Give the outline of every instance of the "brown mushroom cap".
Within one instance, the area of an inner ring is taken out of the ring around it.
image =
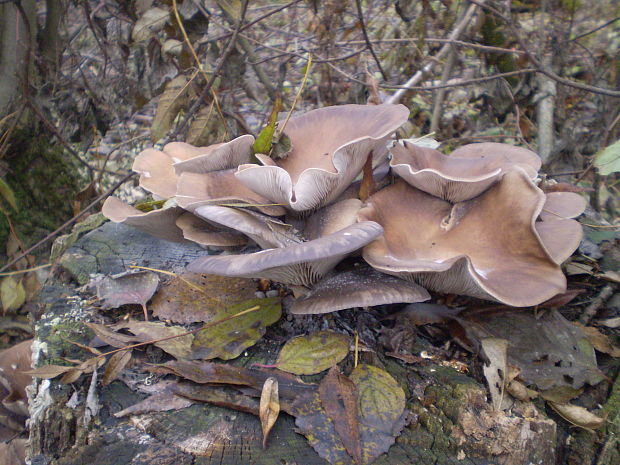
[[[198,207],[203,205],[224,204],[247,204],[266,214],[279,217],[285,213],[284,207],[272,205],[272,202],[249,189],[235,178],[235,169],[228,169],[203,173],[184,172],[180,174],[177,185],[176,198],[179,206],[189,211],[193,211]]]
[[[28,400],[26,392],[26,387],[31,383],[32,379],[31,375],[23,373],[31,369],[31,352],[32,340],[26,340],[0,352],[0,398],[1,406],[11,412],[9,416],[16,415],[14,422],[18,424],[24,420],[16,417],[26,417],[29,415],[28,410]]]
[[[133,170],[140,174],[140,179],[139,183],[141,187],[162,198],[169,198],[174,196],[176,192],[178,173],[190,171],[199,172],[206,172],[215,170],[236,168],[240,163],[248,163],[254,138],[250,135],[244,135],[226,143],[212,145],[207,147],[197,147],[181,142],[173,142],[166,145],[162,151],[150,148],[143,151],[134,159]]]
[[[430,299],[428,292],[423,288],[411,282],[392,276],[384,274],[367,267],[360,267],[359,269],[331,274],[314,285],[310,292],[295,301],[290,312],[294,314],[319,314],[357,307],[366,307],[396,303],[411,302],[420,302]]]
[[[519,169],[505,174],[502,180],[474,199],[453,205],[445,201],[427,194],[400,181],[372,196],[358,215],[361,220],[376,221],[384,227],[384,235],[364,248],[363,256],[370,265],[381,271],[418,282],[426,288],[442,292],[456,293],[495,300],[514,306],[536,305],[563,291],[566,285],[565,277],[544,246],[535,227],[535,222],[545,201],[545,196],[531,181],[526,173]]]
[[[270,249],[250,254],[219,256],[207,256],[199,258],[188,265],[188,270],[192,272],[216,274],[226,276],[233,276],[271,279],[283,283],[309,287],[320,279],[348,254],[363,247],[371,241],[381,235],[383,228],[378,224],[371,221],[366,221],[349,226],[334,233],[312,241],[295,244],[282,248]]]
[[[385,142],[390,135],[407,120],[409,112],[403,105],[346,105],[321,108],[290,119],[284,131],[292,143],[292,151],[284,158],[275,161],[264,155],[257,155],[263,166],[249,164],[240,166],[236,175],[238,179],[252,190],[276,203],[287,204],[293,211],[302,212],[314,210],[335,201],[361,171],[369,153],[373,152],[376,159],[386,155]]]
[[[567,218],[575,218],[583,213],[586,207],[586,201],[583,197],[576,193],[570,192],[552,192],[546,194],[546,200],[539,217],[543,220],[551,220]]]
[[[227,248],[241,246],[247,244],[247,238],[239,233],[232,231],[223,231],[216,228],[188,211],[177,218],[176,225],[182,231],[183,235],[186,239],[204,246],[213,247],[223,247]]]
[[[176,220],[185,211],[178,207],[164,208],[145,213],[127,204],[121,200],[115,197],[108,197],[104,203],[102,210],[103,215],[114,222],[126,224],[160,239],[176,242],[185,242],[182,231],[176,225]]]
[[[473,198],[482,193],[501,178],[505,172],[519,168],[523,169],[531,178],[535,178],[541,163],[540,156],[526,149],[506,144],[494,143],[469,144],[461,147],[447,156],[436,150],[401,141],[395,144],[390,150],[392,154],[391,166],[394,172],[404,179],[411,185],[430,194],[451,202],[459,202]]]

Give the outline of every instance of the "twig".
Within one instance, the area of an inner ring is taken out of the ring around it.
[[[430,132],[436,132],[438,129],[443,106],[443,101],[447,92],[446,87],[438,90],[436,97],[433,103],[433,107],[431,121]],[[445,85],[450,77],[456,58],[455,48],[451,48],[448,56],[447,61],[442,73],[441,81],[441,85]]]
[[[105,198],[110,195],[123,184],[137,174],[132,172],[126,175],[111,188],[97,198],[83,209],[76,215],[52,232],[1,268],[0,269],[1,273],[17,262],[53,238],[62,231],[80,219],[82,215],[92,208]]]
[[[385,81],[387,81],[388,77],[382,66],[378,57],[375,52],[369,37],[366,27],[361,4],[361,0],[356,0],[357,13],[364,39],[368,49],[373,57],[382,76]]]
[[[182,131],[183,131],[196,112],[211,89],[221,70],[228,56],[234,47],[246,14],[249,0],[244,0],[242,4],[241,12],[238,23],[228,43],[226,48],[218,60],[210,78],[205,85],[199,97],[192,105],[188,111],[186,116],[182,123],[165,139],[164,145],[178,135]]]
[[[287,124],[290,119],[298,101],[305,87],[312,65],[312,57],[310,54],[306,66],[306,70],[299,88],[296,94],[290,109],[282,125],[278,130],[278,139],[283,134]]]
[[[0,276],[10,276],[27,273],[33,271],[35,271],[53,266],[52,265],[51,263],[47,263],[39,266],[11,272],[4,272],[0,273]]]
[[[600,30],[620,20],[620,17],[616,17],[595,28],[587,32],[581,34],[573,38],[566,41],[564,42],[573,42],[578,40],[584,37],[599,31]]]
[[[585,325],[587,325],[592,318],[593,318],[600,307],[613,295],[615,288],[614,284],[606,284],[600,292],[589,305],[585,308],[583,312],[579,318],[579,322]]]
[[[538,152],[544,164],[549,162],[555,145],[555,130],[554,123],[555,99],[557,92],[556,82],[544,74],[537,75],[538,93],[538,101],[536,105],[536,111],[538,127]],[[552,57],[551,55],[544,57],[542,65],[547,69],[551,69]]]
[[[417,85],[433,68],[437,61],[432,61],[415,73],[404,85],[404,86],[387,99],[385,103],[397,103],[401,100],[408,90]],[[471,4],[468,9],[459,22],[450,34],[448,39],[455,40],[461,35],[470,23],[475,13],[478,8],[478,4]],[[451,49],[451,45],[447,42],[440,50],[435,57],[436,60],[442,60],[448,53]],[[480,3],[484,4],[484,0]]]

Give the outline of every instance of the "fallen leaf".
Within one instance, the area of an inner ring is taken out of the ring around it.
[[[355,384],[348,378],[340,373],[337,367],[333,366],[329,371],[319,385],[319,395],[323,408],[330,420],[334,423],[334,427],[344,446],[349,455],[354,459],[357,464],[362,463],[362,450],[359,427],[357,389]]]
[[[608,354],[614,357],[620,357],[620,348],[613,346],[607,335],[600,332],[597,328],[583,325],[577,322],[571,322],[573,324],[585,333],[589,341],[597,351]]]
[[[183,75],[179,75],[167,83],[164,91],[160,97],[157,107],[156,113],[151,126],[151,140],[155,142],[161,139],[170,130],[175,119],[181,110],[185,107],[189,100],[191,93],[191,86],[189,86],[188,79]]]
[[[191,352],[192,343],[194,339],[193,334],[180,335],[188,332],[185,328],[178,326],[168,326],[162,322],[145,322],[133,320],[116,325],[116,328],[128,330],[135,335],[139,342],[146,342],[154,340],[167,338],[173,336],[180,336],[174,338],[152,343],[157,347],[176,358],[181,359],[187,358]]]
[[[279,354],[275,365],[278,369],[292,373],[302,375],[316,374],[336,365],[346,357],[349,351],[349,338],[345,335],[331,331],[319,331],[306,336],[299,336],[291,338],[282,348]]]
[[[189,399],[193,401],[207,402],[215,405],[249,413],[259,416],[259,401],[253,397],[249,397],[234,390],[229,388],[204,385],[199,385],[191,383],[179,383],[173,387],[173,392],[178,396]]]
[[[462,311],[463,307],[452,308],[440,304],[418,303],[413,303],[406,306],[401,310],[389,316],[388,319],[395,319],[399,320],[404,319],[416,326],[443,322]]]
[[[49,379],[54,378],[69,371],[74,369],[74,366],[62,366],[49,364],[40,366],[32,370],[27,371],[23,372],[34,377],[45,379]]]
[[[606,419],[598,416],[594,414],[582,407],[570,404],[561,404],[553,402],[548,402],[549,405],[563,418],[570,423],[581,428],[589,430],[598,429],[605,425]]]
[[[77,367],[72,367],[70,370],[65,373],[64,374],[59,381],[60,384],[70,384],[76,382],[81,376],[81,375],[85,373],[85,371]]]
[[[138,304],[144,307],[156,291],[159,282],[159,278],[157,274],[149,271],[140,271],[142,272],[131,273],[116,277],[105,277],[96,284],[97,292],[97,296],[103,300],[104,308],[117,308],[123,305],[130,304]]]
[[[212,275],[205,275],[186,273],[173,279],[162,285],[158,292],[153,298],[150,305],[154,316],[162,320],[169,320],[176,323],[187,324],[197,322],[209,322],[221,312],[226,310],[228,306],[236,304],[255,297],[256,285],[253,280],[245,278],[235,278]],[[197,285],[202,291],[189,286],[187,282]]]
[[[485,362],[483,368],[483,372],[488,384],[493,404],[493,407],[496,412],[501,410],[505,383],[504,377],[507,373],[507,355],[508,341],[504,339],[494,338],[484,338],[480,340],[482,348],[489,362],[488,366]]]
[[[368,365],[358,365],[353,371],[349,377],[357,387],[359,411],[360,434],[361,434],[363,463],[368,464],[372,462],[380,455],[388,450],[405,425],[406,421],[406,399],[405,392],[391,375],[380,368]]]
[[[479,312],[462,314],[454,319],[465,329],[469,341],[479,341],[484,338],[494,337],[507,340],[510,348],[508,355],[508,363],[521,369],[519,377],[526,385],[535,385],[538,391],[547,391],[560,387],[568,387],[575,393],[585,384],[594,385],[604,379],[602,372],[597,368],[595,353],[585,334],[569,322],[557,310],[547,310],[536,314],[532,311],[520,309],[514,310],[503,308],[496,311]]]
[[[143,13],[135,24],[132,31],[132,39],[137,42],[148,40],[158,32],[163,29],[169,18],[169,11],[155,7],[147,10]]]
[[[265,450],[266,447],[269,434],[279,415],[280,409],[278,389],[278,383],[277,379],[273,377],[269,377],[265,381],[262,388],[259,406],[259,416],[261,423],[263,438],[262,445]]]
[[[131,359],[132,355],[132,350],[124,350],[119,352],[114,353],[107,362],[106,368],[103,375],[101,382],[104,387],[108,385],[117,378],[120,373],[128,363]]]
[[[26,298],[26,293],[21,280],[17,280],[12,276],[7,276],[2,281],[0,285],[0,298],[4,313],[19,309],[25,302]]]
[[[154,393],[141,401],[114,414],[117,419],[129,415],[135,415],[154,412],[160,412],[172,410],[176,410],[188,407],[194,404],[192,400],[175,394],[173,391],[178,384],[164,381],[152,386]]]
[[[243,310],[256,306],[261,307],[257,310],[202,330],[196,334],[192,344],[192,352],[188,358],[195,359],[207,359],[219,358],[225,360],[233,359],[240,355],[244,350],[253,345],[265,334],[266,327],[278,321],[281,316],[281,302],[279,296],[274,298],[252,299],[233,305],[218,312],[210,322],[218,321],[236,314]]]
[[[122,348],[135,343],[140,342],[139,338],[119,333],[104,325],[92,323],[85,323],[96,335],[100,339],[106,344],[116,348]]]
[[[620,139],[597,153],[594,157],[594,165],[598,168],[601,175],[608,175],[612,173],[620,171]]]

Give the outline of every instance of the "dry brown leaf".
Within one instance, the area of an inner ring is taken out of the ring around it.
[[[32,370],[27,371],[23,372],[34,377],[45,379],[49,379],[54,378],[69,371],[74,369],[76,367],[70,366],[63,366],[53,365],[49,364],[40,366]]]
[[[121,323],[116,326],[120,329],[127,329],[135,335],[139,342],[146,342],[154,340],[167,338],[173,336],[180,336],[173,338],[153,343],[153,344],[176,358],[187,358],[191,352],[191,348],[194,337],[192,334],[188,334],[185,328],[178,326],[167,326],[161,322],[145,322],[132,320],[128,322]]]
[[[488,384],[493,403],[493,407],[495,411],[500,411],[502,404],[505,382],[504,377],[507,372],[507,356],[508,340],[497,338],[484,338],[479,341],[490,364],[484,364],[483,368],[483,372]]]
[[[76,367],[73,367],[63,375],[61,379],[59,381],[60,384],[70,384],[78,380],[83,373],[84,375],[84,371]]]
[[[262,445],[265,450],[266,447],[269,434],[279,415],[280,409],[278,387],[278,383],[277,379],[273,377],[269,377],[265,381],[262,388],[259,407],[259,417],[261,422],[263,437]]]
[[[139,338],[119,333],[104,325],[92,323],[85,323],[96,335],[100,339],[105,343],[116,348],[122,348],[135,343],[140,342]]]
[[[132,350],[125,350],[116,353],[112,355],[107,363],[105,371],[101,382],[103,386],[106,386],[116,379],[120,373],[128,363],[131,359],[132,355]]]
[[[355,384],[348,378],[340,373],[338,368],[334,366],[329,370],[328,374],[324,377],[319,386],[319,394],[322,406],[325,411],[334,424],[334,427],[346,450],[358,464],[362,464],[362,450],[359,427],[357,389]]]
[[[150,307],[157,318],[183,324],[198,322],[208,322],[229,306],[255,297],[256,285],[253,280],[245,278],[234,278],[211,275],[203,275],[191,273],[187,273],[173,279],[162,285],[157,294],[153,297]],[[197,285],[202,291],[202,293],[188,285],[187,281]]]
[[[561,404],[553,402],[547,402],[560,416],[573,425],[589,430],[598,429],[605,425],[606,419],[598,416],[592,413],[583,407],[578,406],[566,403],[567,404]]]
[[[597,328],[589,326],[585,326],[577,322],[573,322],[573,324],[582,330],[586,335],[589,341],[596,350],[600,352],[608,354],[614,357],[620,357],[620,348],[613,346],[607,335],[600,332]]]

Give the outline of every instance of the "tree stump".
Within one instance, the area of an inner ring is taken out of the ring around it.
[[[308,444],[305,437],[295,432],[294,419],[282,413],[271,433],[268,447],[263,450],[261,427],[258,418],[249,414],[206,404],[197,404],[175,410],[117,418],[113,414],[147,397],[118,380],[104,387],[86,375],[73,384],[63,385],[56,380],[36,380],[31,387],[30,456],[33,465],[139,465],[249,465],[327,465]],[[389,451],[374,462],[378,465],[447,464],[469,465],[498,464],[555,463],[556,424],[530,404],[517,405],[510,413],[494,412],[486,398],[487,390],[471,378],[451,368],[428,363],[422,366],[407,365],[378,353],[370,355],[373,363],[390,372],[407,393],[410,421]],[[192,244],[175,244],[156,239],[119,224],[107,223],[85,235],[63,254],[52,282],[45,287],[37,304],[35,354],[35,366],[47,363],[63,364],[63,359],[84,359],[85,352],[72,342],[87,344],[93,335],[84,323],[102,321],[90,292],[80,288],[95,274],[113,274],[127,271],[129,264],[179,272],[191,260],[207,252]],[[259,361],[272,360],[279,347],[266,338],[231,363],[247,367]],[[134,383],[148,384],[152,378],[136,369]]]

